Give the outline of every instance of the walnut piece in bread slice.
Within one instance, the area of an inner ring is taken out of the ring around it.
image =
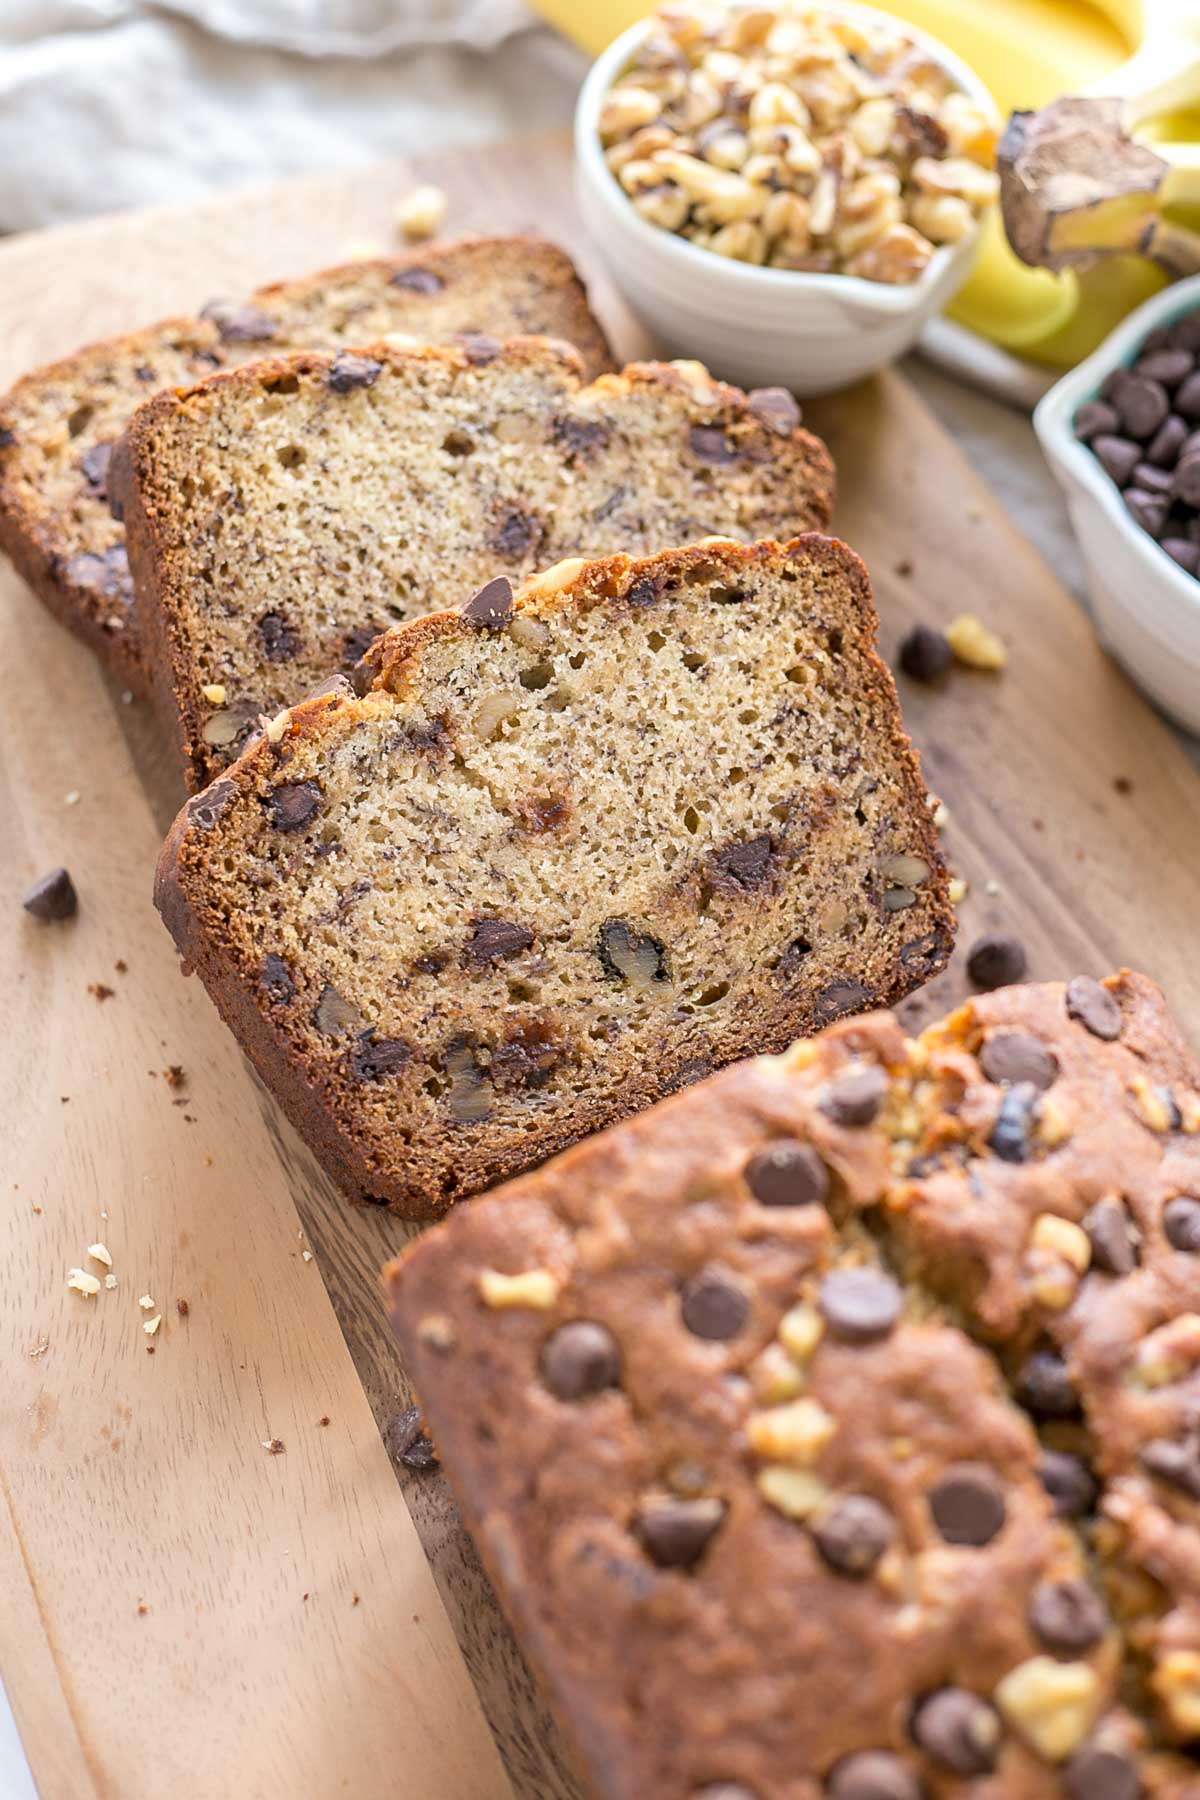
[[[811,533],[785,544],[713,542],[637,560],[621,556],[549,570],[518,593],[500,576],[461,607],[399,627],[375,643],[362,671],[374,681],[361,695],[342,679],[284,714],[179,815],[160,859],[156,901],[186,963],[196,970],[279,1102],[348,1194],[424,1218],[747,1052],[776,1048],[838,1015],[901,996],[944,964],[953,938],[947,883],[916,758],[902,730],[892,679],[874,651],[876,620],[864,566],[842,543]]]
[[[785,538],[829,523],[834,473],[825,447],[799,425],[799,407],[782,389],[748,395],[716,382],[699,365],[637,364],[589,384],[572,348],[543,338],[487,339],[450,346],[289,355],[240,368],[183,392],[162,395],[134,416],[121,455],[129,548],[145,635],[190,786],[201,786],[234,759],[262,714],[271,716],[339,667],[351,667],[377,634],[501,573],[515,580],[566,557],[656,551],[712,535]]]

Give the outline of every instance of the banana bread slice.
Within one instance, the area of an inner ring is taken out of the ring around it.
[[[831,1017],[906,992],[945,962],[953,933],[945,874],[915,756],[902,731],[892,680],[874,652],[875,617],[864,567],[840,542],[810,534],[788,544],[717,541],[648,558],[565,563],[513,592],[497,577],[459,609],[400,626],[372,647],[362,696],[343,679],[275,720],[231,770],[183,808],[160,859],[156,901],[177,943],[289,1115],[348,1193],[423,1218],[749,1050],[776,1047]]]
[[[187,391],[162,395],[134,416],[121,457],[130,553],[144,633],[191,786],[200,787],[233,760],[260,717],[296,700],[338,666],[349,667],[385,627],[440,607],[449,581],[461,592],[501,572],[517,579],[568,556],[650,552],[720,533],[747,539],[790,536],[829,523],[834,473],[825,447],[799,425],[799,408],[781,389],[750,394],[714,382],[699,365],[640,364],[585,386],[577,353],[545,338],[486,339],[451,347],[292,355],[247,366]]]
[[[149,678],[134,611],[123,529],[108,511],[107,478],[111,448],[137,405],[162,388],[189,384],[215,370],[288,346],[335,346],[399,331],[439,341],[459,332],[547,333],[575,344],[590,375],[613,366],[610,352],[572,263],[559,248],[530,236],[452,240],[385,261],[360,262],[258,289],[246,302],[212,301],[197,318],[176,318],[97,345],[27,375],[0,401],[0,545],[52,612],[93,647],[127,684],[146,692]]]
[[[490,1573],[599,1800],[1152,1800],[1193,1800],[1200,1791],[1200,1483],[1196,1434],[1200,1242],[1183,1228],[1200,1206],[1200,1070],[1149,980],[1126,971],[1106,981],[1019,987],[981,997],[911,1042],[886,1012],[842,1022],[784,1054],[731,1068],[464,1208],[385,1271],[392,1314],[439,1455]],[[1079,1391],[1051,1408],[997,1331],[1033,1311],[1058,1334]],[[1125,1238],[1095,1211],[1120,1195],[1128,1211]],[[1145,1093],[1163,1095],[1167,1116],[1146,1117]]]

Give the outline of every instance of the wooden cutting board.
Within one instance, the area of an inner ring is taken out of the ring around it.
[[[44,1800],[179,1791],[191,1799],[429,1793],[441,1800],[564,1800],[578,1792],[438,1476],[393,1469],[384,1440],[408,1393],[377,1299],[377,1268],[406,1236],[398,1221],[342,1203],[263,1094],[195,981],[185,982],[149,900],[155,850],[177,802],[153,719],[121,696],[6,569],[0,570],[0,650],[7,673],[0,719],[0,804],[5,1205],[0,1320],[9,1388],[0,1419],[0,1666]],[[945,838],[953,866],[970,881],[961,939],[996,924],[1023,936],[1036,978],[1138,964],[1165,983],[1186,1026],[1200,1039],[1200,961],[1193,951],[1200,876],[1200,780],[1170,734],[1098,649],[1083,616],[902,379],[893,376],[809,409],[840,463],[839,527],[873,571],[888,655],[909,623],[976,609],[1007,637],[1012,662],[1000,677],[957,671],[937,694],[901,683],[907,718],[950,816]],[[571,211],[568,148],[557,136],[86,224],[0,244],[0,384],[83,341],[340,257],[352,237],[389,242],[394,201],[417,176],[448,188],[452,229],[536,228],[565,241],[596,276]],[[41,928],[19,912],[30,879],[60,861],[75,873],[81,916],[65,928]],[[97,1240],[109,1246],[119,1285],[88,1300],[66,1290],[66,1274]],[[642,353],[645,343],[599,278],[596,297],[623,355]],[[963,994],[963,955],[910,1010],[926,1015]],[[163,1323],[150,1338],[139,1296],[150,1295]]]

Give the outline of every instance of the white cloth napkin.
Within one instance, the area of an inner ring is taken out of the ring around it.
[[[159,0],[4,0],[0,7],[0,232],[31,228],[95,212],[186,199],[217,187],[354,164],[392,154],[495,139],[515,131],[567,123],[584,60],[556,34],[536,26],[523,0]]]

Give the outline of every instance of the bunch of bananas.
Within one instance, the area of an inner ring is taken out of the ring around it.
[[[870,0],[874,4],[945,42],[984,76],[1002,113],[1041,108],[1065,94],[1086,92],[1122,100],[1121,125],[1166,162],[1153,203],[1174,236],[1200,230],[1200,0],[985,0]],[[959,322],[1013,351],[1054,366],[1069,366],[1089,353],[1127,312],[1171,278],[1163,266],[1138,253],[1108,254],[1082,266],[1030,267],[1013,253],[998,214],[986,223],[976,268],[949,311]],[[593,54],[650,9],[651,0],[535,0],[538,10]]]

